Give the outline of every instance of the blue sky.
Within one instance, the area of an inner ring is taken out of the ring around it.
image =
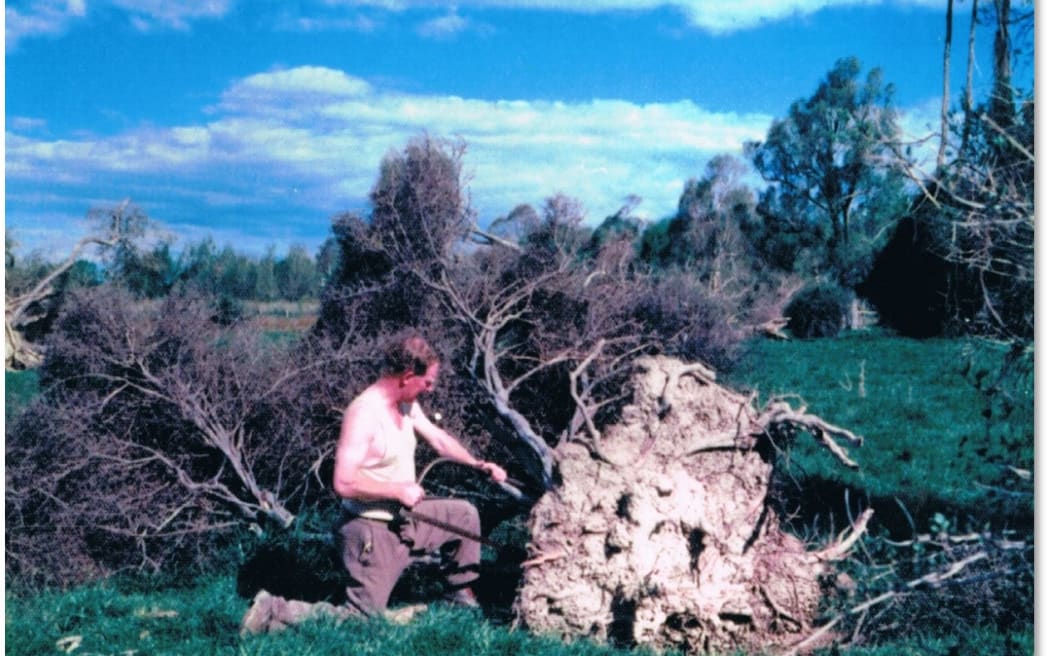
[[[301,0],[297,2],[217,0],[9,0],[5,10],[5,223],[24,252],[63,253],[84,231],[87,211],[129,198],[160,223],[178,247],[209,237],[253,255],[299,243],[314,251],[328,235],[331,217],[347,210],[364,211],[382,156],[420,134],[463,138],[470,199],[483,224],[523,203],[538,205],[558,191],[581,200],[594,224],[618,209],[630,193],[643,198],[637,212],[654,220],[672,214],[685,181],[703,174],[706,162],[717,153],[739,154],[743,141],[762,139],[772,120],[785,116],[792,101],[810,96],[839,57],[855,56],[895,86],[902,127],[915,138],[935,133],[940,105],[945,0],[594,0],[466,0],[456,3],[401,0]],[[956,4],[952,89],[963,89],[969,2]],[[977,40],[977,97],[987,96],[991,67],[991,34],[982,27]],[[1031,66],[1017,66],[1014,74],[1031,79]]]

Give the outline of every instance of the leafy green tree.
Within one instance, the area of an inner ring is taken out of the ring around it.
[[[309,297],[315,297],[318,290],[318,279],[316,265],[307,250],[299,245],[292,245],[284,259],[276,264],[276,275],[281,297],[287,300],[299,301]]]
[[[24,257],[20,257],[17,253],[17,245],[9,236],[6,240],[5,261],[5,288],[7,296],[17,296],[27,291],[46,276],[54,269],[55,265],[46,261],[39,252],[31,253]]]
[[[238,299],[251,299],[255,288],[255,270],[250,259],[245,255],[237,253],[230,245],[226,245],[219,253],[217,257],[217,265],[219,273],[219,290],[220,295]]]
[[[180,266],[172,254],[169,243],[162,242],[149,251],[142,252],[135,248],[119,248],[113,262],[107,272],[110,278],[120,283],[137,296],[145,298],[156,298],[166,295],[179,280]]]
[[[612,242],[622,241],[632,243],[639,238],[643,231],[644,221],[633,214],[634,210],[641,201],[640,197],[632,195],[626,199],[625,204],[614,214],[606,218],[592,233],[590,241],[584,249],[584,254],[591,257],[601,252],[604,247]]]
[[[272,245],[261,259],[256,263],[255,285],[253,296],[256,300],[271,301],[277,298],[280,292],[277,280],[277,262]]]
[[[774,282],[773,278],[781,275],[763,261],[763,253],[753,240],[762,218],[757,212],[757,202],[754,191],[745,182],[747,165],[731,155],[719,155],[709,162],[702,178],[688,180],[680,197],[678,210],[675,216],[650,226],[642,236],[639,251],[640,257],[663,271],[680,268],[693,274],[710,294],[724,296],[741,305],[753,303],[755,291]],[[781,267],[791,271],[791,266]]]
[[[324,241],[319,250],[316,259],[316,264],[318,276],[318,288],[319,290],[329,283],[338,272],[341,265],[339,245],[335,238],[329,237]]]
[[[677,265],[693,268],[719,268],[727,256],[739,256],[746,247],[740,238],[740,224],[752,219],[755,205],[754,193],[742,182],[746,169],[744,163],[729,155],[718,155],[708,163],[703,179],[689,179],[680,197],[678,209],[674,217],[656,224],[643,237],[640,248],[642,257],[661,267]],[[704,271],[700,276],[709,278],[713,271]]]
[[[817,258],[821,268],[851,286],[862,278],[881,229],[893,221],[903,208],[903,172],[893,155],[900,138],[892,101],[893,86],[883,83],[880,71],[874,68],[861,80],[861,63],[855,58],[839,59],[811,97],[793,102],[786,118],[774,121],[764,141],[747,143],[745,151],[762,177],[772,184],[772,191],[763,197],[761,211],[770,219],[791,221],[814,231],[808,240],[818,235],[826,239]],[[827,227],[826,236],[818,226]]]
[[[820,276],[825,269],[829,226],[812,218],[809,208],[797,198],[783,195],[771,185],[761,192],[754,217],[742,224],[742,230],[763,261],[773,268],[811,278]]]
[[[206,294],[217,294],[218,279],[217,256],[215,243],[209,236],[197,243],[189,245],[183,252],[181,257],[182,265],[182,272],[181,277],[185,285]]]
[[[76,261],[66,274],[67,279],[65,283],[66,288],[92,287],[103,283],[104,277],[104,273],[97,263],[87,260],[81,259]]]

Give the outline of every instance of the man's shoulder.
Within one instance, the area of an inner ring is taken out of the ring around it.
[[[374,387],[369,387],[361,392],[351,400],[347,407],[348,410],[365,409],[371,408],[377,405],[380,401],[377,393]]]
[[[378,421],[379,414],[382,410],[382,403],[380,398],[369,388],[350,401],[344,413],[345,418],[356,424],[371,424]]]

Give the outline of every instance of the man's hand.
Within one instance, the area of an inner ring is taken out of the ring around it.
[[[405,483],[399,492],[397,498],[400,503],[405,506],[411,508],[424,498],[425,492],[421,486],[413,482],[414,483]]]
[[[501,483],[507,480],[507,474],[505,470],[497,464],[490,462],[482,462],[477,465],[477,468],[488,473],[494,482]]]

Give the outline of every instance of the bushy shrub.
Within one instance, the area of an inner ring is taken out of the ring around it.
[[[746,335],[739,322],[733,320],[740,310],[730,300],[710,293],[696,277],[687,272],[675,272],[654,281],[651,293],[639,298],[634,309],[637,319],[663,338],[663,348],[666,353],[690,361],[702,361],[718,369],[727,369],[737,357],[737,348]]]
[[[850,302],[850,293],[838,286],[830,283],[822,283],[804,288],[794,296],[785,309],[785,315],[789,320],[789,328],[795,336],[805,338],[837,336],[846,326]]]
[[[154,572],[182,568],[205,570],[235,533],[251,524],[288,526],[302,507],[327,497],[324,477],[315,475],[338,429],[339,413],[354,371],[353,350],[315,349],[275,343],[244,325],[221,326],[210,299],[191,294],[170,296],[158,302],[144,302],[109,284],[72,293],[55,324],[39,374],[42,392],[7,431],[7,573],[33,583],[70,584],[122,571]]]

